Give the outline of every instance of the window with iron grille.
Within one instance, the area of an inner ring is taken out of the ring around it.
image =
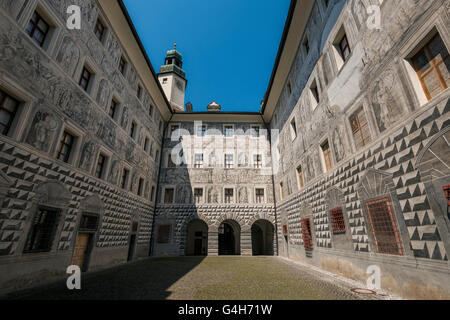
[[[194,167],[197,168],[202,168],[203,166],[203,154],[195,154],[195,158]]]
[[[287,235],[288,233],[288,226],[287,225],[283,225],[282,228],[283,235]]]
[[[262,188],[257,188],[255,191],[256,199],[256,203],[264,203],[264,189]]]
[[[164,203],[167,204],[172,204],[174,201],[174,189],[172,188],[166,188],[164,194]]]
[[[171,232],[172,226],[170,225],[159,225],[158,230],[158,232],[157,243],[166,244],[170,242]]]
[[[232,168],[233,166],[233,155],[231,154],[226,154],[225,157],[225,168]]]
[[[97,19],[97,20],[94,32],[95,32],[95,34],[100,41],[103,41],[103,39],[105,32],[105,27],[103,23],[102,23],[100,19]]]
[[[446,47],[439,34],[436,34],[412,59],[413,66],[418,76],[425,94],[428,100],[431,99],[447,88],[450,83],[450,56]]]
[[[99,217],[97,214],[83,213],[81,219],[79,229],[81,231],[97,231],[99,223]]]
[[[339,43],[339,52],[344,62],[347,61],[347,60],[350,55],[351,51],[346,34],[344,34],[344,35]]]
[[[371,142],[371,138],[370,129],[368,123],[367,118],[363,109],[361,106],[349,119],[351,126],[355,144],[356,149],[360,149]]]
[[[446,196],[447,202],[447,214],[449,221],[450,219],[450,185],[446,185],[448,186],[443,187],[445,198]]]
[[[313,248],[313,242],[311,228],[310,218],[303,218],[301,221],[303,245],[305,249],[312,250]]]
[[[403,255],[403,251],[401,241],[390,198],[387,197],[377,199],[366,202],[367,210],[377,253],[397,255]]]
[[[195,202],[197,203],[201,203],[203,199],[203,189],[201,188],[195,188],[194,191]]]
[[[75,139],[75,137],[66,131],[64,131],[60,143],[57,155],[57,159],[65,162],[69,162],[70,157],[73,147]]]
[[[47,252],[51,250],[52,245],[55,235],[57,227],[59,215],[59,211],[39,208],[37,212],[32,221],[31,227],[24,249],[24,253]]]
[[[231,203],[233,202],[234,194],[234,189],[230,188],[226,188],[225,191],[225,203]]]
[[[331,223],[333,234],[336,234],[345,233],[346,229],[345,224],[342,207],[338,207],[330,210],[330,215]]]
[[[332,165],[331,152],[329,145],[328,140],[322,144],[321,147],[323,156],[325,163],[325,171],[327,172],[332,169]]]
[[[86,92],[88,89],[90,80],[92,75],[90,71],[85,67],[84,66],[80,79],[79,84]]]
[[[17,112],[19,106],[19,102],[1,90],[0,91],[0,133],[4,135],[8,135]]]
[[[26,31],[27,34],[41,47],[42,47],[48,34],[50,27],[48,23],[35,11],[27,26]]]
[[[262,155],[260,154],[256,154],[258,155],[254,155],[254,168],[261,168],[263,167],[262,160]]]

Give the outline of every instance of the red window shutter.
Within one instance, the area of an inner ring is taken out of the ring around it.
[[[305,218],[301,220],[302,235],[303,241],[303,245],[305,249],[311,250],[313,249],[313,245],[310,220],[309,218]]]
[[[338,207],[331,210],[330,211],[330,216],[331,220],[332,230],[334,234],[343,233],[346,231],[344,219],[342,207]]]

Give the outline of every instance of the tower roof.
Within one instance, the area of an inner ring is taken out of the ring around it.
[[[174,48],[166,52],[165,63],[165,64],[160,67],[160,71],[159,75],[164,74],[174,73],[183,78],[184,79],[186,78],[186,74],[184,70],[182,68],[182,56],[176,49],[176,41],[174,44]]]

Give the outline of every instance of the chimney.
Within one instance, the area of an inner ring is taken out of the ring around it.
[[[221,106],[214,101],[207,106],[207,111],[210,112],[220,112],[221,108]]]
[[[189,102],[185,104],[186,108],[185,107],[186,112],[191,112],[193,111],[193,107],[191,102]]]

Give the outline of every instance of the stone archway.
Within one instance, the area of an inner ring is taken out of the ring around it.
[[[219,225],[218,234],[218,255],[240,255],[241,251],[240,249],[240,245],[241,229],[239,224],[234,220],[229,219],[224,221]]]
[[[185,254],[187,256],[206,256],[208,252],[208,227],[207,223],[200,219],[192,219],[188,224],[186,228]]]
[[[254,222],[251,227],[252,252],[252,255],[274,255],[274,227],[272,223],[267,220],[261,219]]]

